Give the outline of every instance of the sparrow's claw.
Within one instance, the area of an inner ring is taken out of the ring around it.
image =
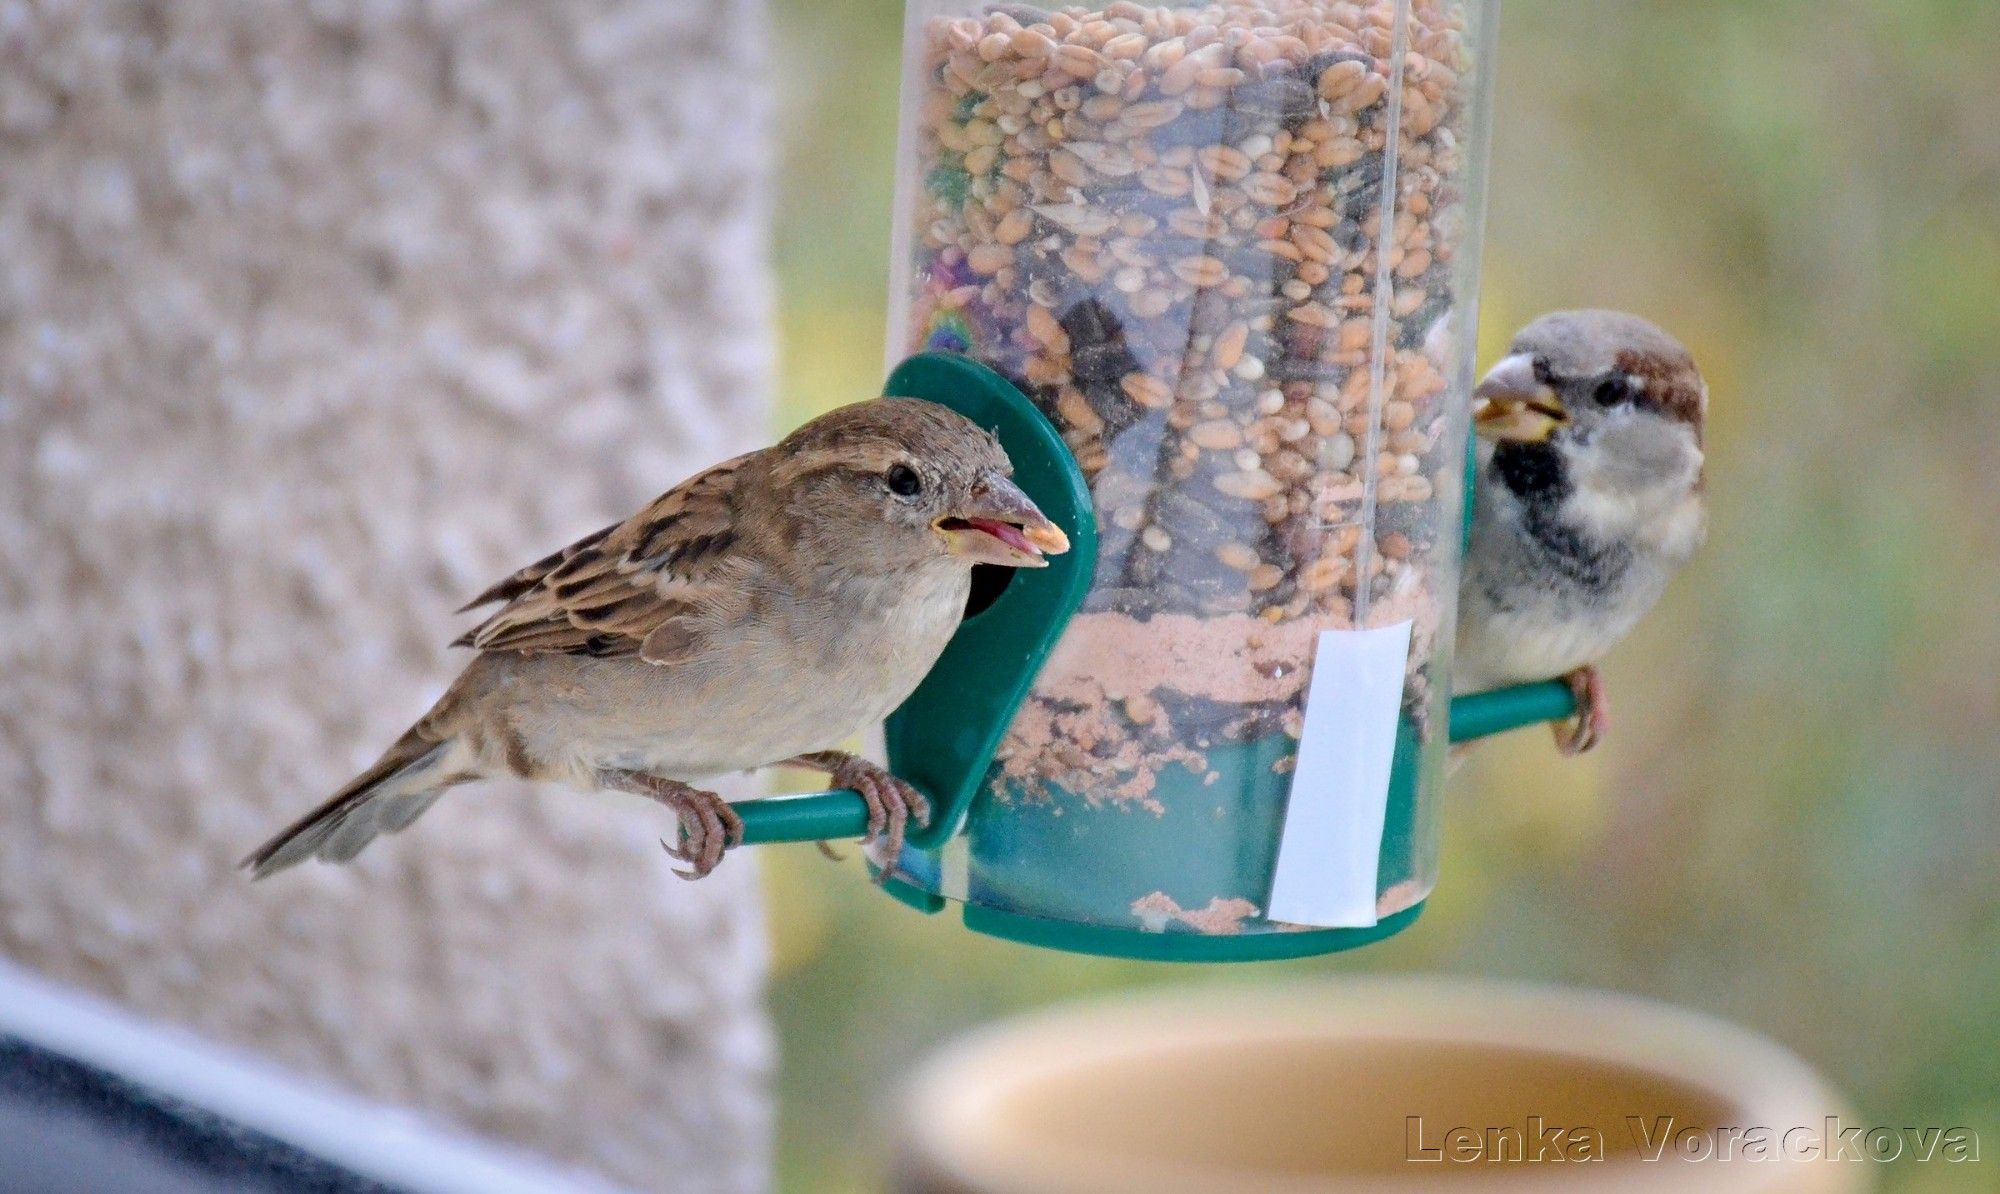
[[[674,870],[683,879],[700,879],[715,869],[727,848],[741,843],[744,822],[720,795],[678,781],[640,772],[616,771],[603,773],[600,778],[607,787],[652,798],[674,810],[678,820],[677,843],[671,844],[663,839],[661,845],[669,856],[689,864],[689,870]]]
[[[666,800],[679,812],[681,820],[680,847],[667,849],[669,854],[691,864],[691,870],[674,872],[683,879],[698,879],[711,872],[719,863],[726,849],[740,843],[742,836],[742,821],[726,801],[714,793],[687,787],[678,797]]]
[[[900,857],[908,824],[913,820],[920,827],[929,823],[932,808],[923,793],[878,765],[851,754],[829,751],[801,757],[791,761],[797,764],[826,770],[834,787],[853,789],[860,794],[868,811],[867,837],[882,842],[886,863],[877,876],[877,882],[885,882]]]
[[[1609,728],[1608,696],[1601,675],[1594,666],[1586,666],[1568,673],[1564,678],[1576,700],[1577,712],[1571,719],[1552,723],[1556,743],[1560,752],[1566,756],[1575,756],[1591,750],[1603,739]]]

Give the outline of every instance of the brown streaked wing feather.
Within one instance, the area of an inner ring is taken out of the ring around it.
[[[743,592],[749,563],[733,550],[736,486],[746,455],[713,467],[663,495],[633,517],[521,571],[489,591],[509,602],[456,643],[484,650],[623,656],[639,654],[660,663],[683,657],[697,647],[704,629],[725,621]],[[653,641],[660,650],[642,651],[648,636],[664,629]]]
[[[613,523],[521,569],[486,589],[455,611],[462,614],[496,601],[511,600],[532,588],[557,567],[575,555],[598,544],[619,527],[620,523]]]

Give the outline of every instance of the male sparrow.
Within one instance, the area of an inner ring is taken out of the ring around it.
[[[876,765],[831,748],[899,706],[931,668],[963,618],[975,564],[1037,568],[1069,546],[1065,536],[1010,479],[1012,465],[994,436],[943,406],[914,399],[879,399],[839,409],[809,422],[774,447],[726,461],[684,482],[636,514],[512,574],[466,605],[506,604],[456,642],[479,652],[440,700],[368,770],[249,856],[243,864],[257,879],[312,857],[346,863],[377,836],[402,830],[452,787],[481,778],[508,776],[644,795],[676,810],[680,843],[667,851],[692,867],[683,877],[705,876],[740,838],[742,822],[724,800],[694,782],[782,761],[827,771],[835,786],[857,789],[868,805],[870,837],[884,837],[894,858],[909,818],[929,819],[926,798]]]
[[[1589,750],[1609,728],[1606,694],[1594,664],[1649,610],[1704,538],[1703,443],[1707,388],[1686,349],[1651,322],[1617,311],[1581,310],[1547,314],[1525,327],[1475,391],[1474,427],[1479,439],[1473,530],[1461,584],[1455,667],[1456,687],[1466,691],[1562,676],[1577,696],[1578,715],[1554,728],[1563,754]]]

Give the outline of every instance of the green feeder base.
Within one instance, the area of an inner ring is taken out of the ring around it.
[[[1320,929],[1229,935],[1213,935],[1189,932],[1156,932],[1037,918],[974,905],[964,905],[963,924],[973,931],[1026,944],[1084,954],[1150,961],[1197,962],[1238,962],[1292,959],[1344,951],[1383,940],[1415,922],[1424,907],[1422,901],[1367,928]]]
[[[1163,962],[1245,962],[1287,960],[1340,952],[1384,940],[1417,921],[1427,901],[1421,901],[1366,928],[1318,929],[1227,935],[1213,935],[1190,932],[1158,932],[1024,915],[975,904],[961,904],[963,926],[977,933],[1026,945],[1104,957]],[[900,879],[881,881],[885,894],[926,915],[943,912],[951,901]]]

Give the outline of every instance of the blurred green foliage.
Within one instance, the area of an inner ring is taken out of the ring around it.
[[[1349,956],[1231,971],[1225,977],[1426,969],[1550,979],[1647,993],[1730,1017],[1784,1041],[1824,1070],[1873,1124],[1969,1125],[2000,1150],[2000,438],[2000,7],[1989,0],[1559,3],[1514,0],[1503,17],[1481,337],[1489,353],[1537,311],[1576,304],[1629,307],[1678,332],[1712,382],[1711,543],[1653,618],[1608,662],[1617,724],[1605,749],[1565,763],[1537,731],[1486,748],[1450,790],[1442,880],[1423,922],[1397,940]],[[918,917],[804,847],[763,850],[776,949],[773,1002],[783,1035],[780,1181],[787,1191],[877,1190],[897,1077],[928,1048],[968,1025],[1073,994],[1149,983],[1214,981],[1215,972],[1042,953],[964,933],[952,916]],[[775,0],[784,155],[777,235],[785,423],[874,392],[880,382],[902,14],[892,0]],[[1904,1165],[1886,1174],[1895,1190],[1994,1189],[1994,1157],[1976,1166]]]

